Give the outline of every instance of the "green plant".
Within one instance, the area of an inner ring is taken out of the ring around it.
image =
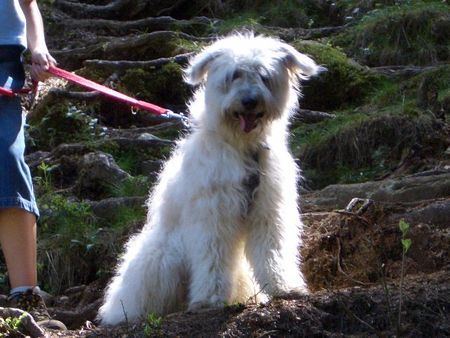
[[[409,223],[408,223],[402,219],[399,223],[399,228],[401,232],[402,257],[401,264],[400,284],[399,297],[399,308],[398,312],[397,331],[400,332],[401,322],[402,300],[403,283],[404,279],[404,273],[405,257],[412,244],[412,240],[407,237],[410,227]]]
[[[119,183],[115,184],[111,188],[111,192],[112,196],[116,197],[120,197],[131,196],[129,197],[138,196],[146,196],[148,193],[150,185],[150,180],[148,176],[139,175],[139,176],[130,177]]]
[[[68,103],[62,99],[62,101],[51,105],[51,108],[45,105],[42,111],[35,112],[42,118],[35,117],[30,120],[31,127],[28,132],[29,136],[33,141],[33,146],[37,148],[50,150],[62,143],[66,143],[76,141],[88,141],[93,140],[100,130],[96,118],[91,117],[91,108],[83,106],[79,107]]]
[[[105,225],[106,226],[111,229],[119,230],[127,227],[133,224],[142,223],[145,219],[146,215],[146,211],[144,206],[120,206],[113,212],[112,212]]]
[[[22,323],[23,318],[27,316],[27,313],[23,313],[18,317],[11,317],[1,318],[0,316],[0,337],[8,337],[15,336],[19,330],[20,327]]]
[[[162,321],[162,317],[161,317],[154,313],[149,313],[147,316],[144,328],[144,332],[145,336],[149,337],[154,336],[161,336],[162,334],[161,329]]]
[[[45,287],[51,291],[58,291],[63,288],[67,287],[75,282],[85,282],[85,277],[90,272],[86,269],[78,268],[83,265],[88,266],[88,262],[92,259],[92,252],[96,242],[93,236],[96,230],[90,206],[86,203],[72,200],[50,189],[46,193],[38,195],[38,203],[40,207],[41,215],[38,228],[39,234],[38,250],[39,272],[45,282]]]
[[[34,178],[37,186],[41,193],[45,194],[50,192],[52,189],[51,171],[57,166],[52,166],[44,162],[40,162],[42,163],[37,167],[38,171],[38,175]]]

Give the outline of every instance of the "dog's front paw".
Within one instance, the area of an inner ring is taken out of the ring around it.
[[[226,302],[218,297],[211,297],[211,299],[209,300],[197,301],[190,303],[188,308],[188,312],[200,312],[205,310],[216,309],[225,307],[226,303]]]
[[[273,297],[274,298],[290,300],[293,299],[298,299],[306,295],[307,294],[307,290],[302,288],[297,288],[286,291],[280,291],[274,294]]]

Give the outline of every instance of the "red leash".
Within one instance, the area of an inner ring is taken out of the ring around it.
[[[15,95],[26,94],[33,92],[37,90],[37,88],[35,84],[34,83],[32,88],[26,88],[15,90],[7,89],[3,87],[0,87],[0,95],[2,95],[10,97],[14,97]]]
[[[125,103],[133,108],[140,109],[168,118],[174,118],[180,120],[186,126],[188,126],[187,119],[183,114],[179,114],[172,112],[172,111],[147,102],[138,100],[124,94],[80,76],[57,67],[49,66],[48,72],[51,74],[83,87],[100,93],[118,102]],[[22,94],[31,92],[37,90],[37,84],[33,84],[33,88],[26,88],[18,90],[12,90],[0,87],[0,95],[12,97],[18,94]]]
[[[164,115],[171,111],[169,110],[144,101],[140,101],[105,86],[99,84],[75,74],[54,66],[49,66],[48,72],[58,77],[65,79],[70,82],[74,83],[83,87],[100,93],[114,100],[131,106],[135,108],[145,110],[158,115]]]

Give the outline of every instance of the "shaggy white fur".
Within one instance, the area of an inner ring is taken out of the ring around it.
[[[145,227],[129,241],[115,277],[109,285],[99,314],[102,324],[116,324],[125,320],[134,320],[150,312],[164,314],[186,308],[194,310],[204,307],[216,307],[235,302],[244,302],[261,291],[270,296],[286,293],[292,290],[305,291],[305,284],[299,268],[300,231],[302,226],[298,209],[297,183],[299,171],[288,149],[288,119],[296,111],[299,93],[298,80],[315,74],[321,69],[313,61],[290,46],[275,39],[248,34],[233,36],[217,41],[191,60],[185,74],[187,82],[194,85],[201,84],[189,106],[193,127],[192,133],[178,143],[173,155],[167,162],[148,201],[148,218]]]

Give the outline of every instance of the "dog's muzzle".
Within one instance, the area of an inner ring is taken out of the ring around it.
[[[239,118],[240,126],[241,130],[245,132],[245,133],[249,133],[250,132],[257,127],[259,119],[265,114],[263,112],[255,113],[249,113],[245,112],[243,113],[237,113],[237,117]]]
[[[234,112],[234,117],[239,120],[240,128],[243,132],[248,133],[257,127],[260,118],[264,117],[264,112],[259,111],[260,107],[258,96],[255,94],[242,96],[240,103],[242,110]]]

